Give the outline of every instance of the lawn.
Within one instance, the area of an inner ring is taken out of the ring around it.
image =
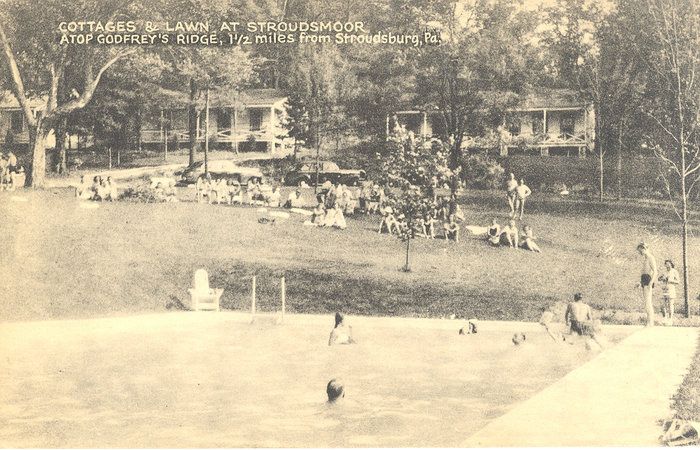
[[[489,247],[481,240],[465,235],[459,243],[423,239],[412,242],[410,274],[401,271],[405,245],[394,237],[377,234],[378,216],[351,218],[345,231],[302,226],[304,216],[296,215],[272,225],[258,223],[259,213],[253,208],[210,205],[185,202],[164,204],[106,203],[90,210],[63,190],[39,192],[0,193],[0,212],[4,217],[1,230],[7,244],[0,257],[4,300],[0,305],[2,320],[92,317],[162,311],[173,296],[188,305],[187,291],[195,268],[204,267],[209,271],[212,286],[226,288],[221,303],[227,309],[245,310],[249,308],[251,275],[257,275],[258,308],[269,311],[278,308],[279,276],[286,275],[288,311],[326,313],[341,310],[351,314],[426,317],[456,316],[495,319],[537,320],[543,307],[569,300],[574,292],[581,291],[603,317],[613,322],[635,322],[642,307],[637,289],[639,261],[634,249],[640,239],[651,242],[658,259],[680,259],[680,247],[671,210],[634,204],[598,205],[594,203],[535,197],[525,221],[533,226],[544,254]],[[486,225],[494,216],[503,224],[507,219],[501,199],[475,192],[463,198],[468,224]],[[697,237],[690,238],[690,261],[697,261],[700,254]],[[697,296],[700,284],[695,281],[690,292]]]

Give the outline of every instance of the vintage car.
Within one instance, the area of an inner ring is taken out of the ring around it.
[[[244,167],[237,166],[233,161],[227,160],[215,160],[213,161],[208,161],[208,171],[212,178],[224,178],[238,181],[241,184],[247,184],[252,180],[259,182],[263,180],[263,174],[258,168]],[[198,178],[205,173],[204,161],[198,161],[185,168],[181,175],[180,182],[184,184],[190,184],[195,183]]]
[[[328,161],[318,161],[318,180],[316,180],[317,168],[315,160],[307,160],[300,163],[284,177],[284,184],[295,186],[321,184],[327,181],[334,183],[344,184],[350,186],[356,186],[367,177],[363,170],[345,169],[340,169],[336,163]]]

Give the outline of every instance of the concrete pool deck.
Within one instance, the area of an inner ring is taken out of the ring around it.
[[[490,423],[467,439],[464,447],[492,447],[609,446],[614,447],[629,446],[641,447],[660,446],[661,427],[658,422],[671,416],[670,400],[681,383],[694,354],[698,339],[698,328],[657,327],[639,330],[617,345],[603,352],[595,358]]]

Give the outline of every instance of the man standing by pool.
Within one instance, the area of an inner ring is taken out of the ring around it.
[[[652,299],[653,294],[654,280],[656,280],[658,273],[656,261],[647,244],[642,242],[637,246],[637,250],[643,258],[643,262],[641,270],[640,284],[638,285],[641,287],[647,316],[647,326],[654,326],[654,311]]]

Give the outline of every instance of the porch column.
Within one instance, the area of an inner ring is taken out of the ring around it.
[[[269,130],[268,132],[270,141],[269,145],[270,153],[274,152],[275,148],[275,139],[276,141],[275,132],[275,110],[274,105],[270,107],[270,111]]]
[[[423,112],[423,116],[422,133],[422,137],[425,138],[427,137],[427,125],[428,127],[427,120],[427,112]]]
[[[232,124],[231,129],[232,137],[236,154],[239,152],[237,136],[236,130],[237,120],[238,122],[237,115],[237,109],[235,106],[233,109],[233,113]]]

